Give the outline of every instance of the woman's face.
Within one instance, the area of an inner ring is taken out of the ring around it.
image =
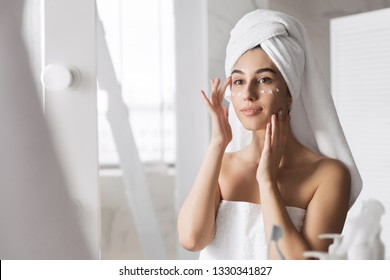
[[[271,116],[276,113],[282,108],[283,114],[287,114],[292,100],[288,91],[287,85],[279,71],[266,53],[261,48],[255,48],[248,51],[242,55],[233,67],[231,77],[232,77],[231,90],[231,100],[238,118],[246,129],[252,131],[265,129],[266,125],[270,120]]]

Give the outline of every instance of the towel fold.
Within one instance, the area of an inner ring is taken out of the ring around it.
[[[284,13],[268,10],[256,10],[245,15],[236,25],[231,32],[231,36],[226,50],[225,71],[227,77],[231,75],[232,68],[242,54],[258,45],[267,53],[281,73],[285,80],[292,96],[291,121],[291,128],[298,141],[310,149],[325,156],[339,160],[347,166],[351,174],[352,180],[352,186],[349,206],[351,207],[356,200],[362,189],[362,180],[347,142],[337,114],[329,88],[324,78],[317,61],[307,32],[303,25],[295,18]],[[229,106],[229,119],[233,132],[233,139],[226,151],[237,150],[250,143],[251,133],[243,128],[234,111],[233,106]],[[226,90],[226,99],[230,102],[230,91]]]

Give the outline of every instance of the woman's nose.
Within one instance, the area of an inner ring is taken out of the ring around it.
[[[242,94],[242,98],[246,101],[254,101],[258,99],[259,98],[259,94],[255,85],[251,84],[249,84],[245,89],[243,93]]]

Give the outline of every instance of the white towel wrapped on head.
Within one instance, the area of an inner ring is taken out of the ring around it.
[[[226,51],[225,72],[227,77],[231,75],[232,68],[242,54],[259,45],[267,53],[281,73],[286,82],[292,97],[291,120],[291,127],[294,135],[298,141],[313,151],[328,157],[340,160],[348,167],[352,178],[352,184],[350,202],[350,208],[357,198],[362,188],[362,181],[339,121],[332,97],[328,86],[323,77],[306,30],[302,24],[296,19],[283,13],[269,10],[256,10],[245,15],[236,25],[231,32],[231,36]],[[237,150],[250,143],[251,133],[243,128],[234,111],[233,106],[229,106],[229,119],[233,132],[233,139],[229,146],[228,151]],[[230,102],[230,94],[229,89],[226,94],[226,99]]]

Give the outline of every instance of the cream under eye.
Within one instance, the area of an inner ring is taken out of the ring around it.
[[[275,87],[277,88],[269,87],[271,88],[263,88],[259,90],[260,94],[271,94],[278,93],[280,92],[279,88]]]
[[[232,91],[232,96],[234,97],[238,96],[236,97],[242,97],[243,95],[242,91]]]

